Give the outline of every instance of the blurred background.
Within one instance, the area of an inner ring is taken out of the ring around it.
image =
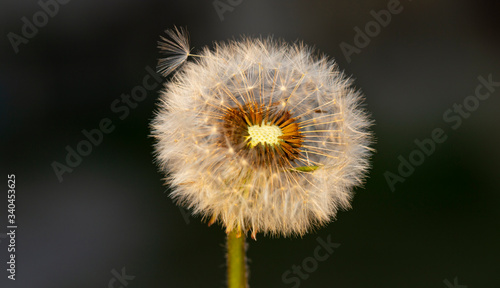
[[[352,210],[339,213],[336,221],[302,238],[288,239],[258,236],[258,241],[249,241],[250,287],[341,287],[430,288],[499,287],[500,283],[500,187],[500,85],[482,88],[481,93],[491,92],[487,100],[474,100],[481,77],[500,83],[500,5],[495,1],[266,1],[262,0],[156,1],[7,1],[0,3],[1,34],[0,49],[0,112],[2,192],[0,198],[0,287],[128,287],[225,287],[225,234],[219,225],[209,227],[198,218],[190,216],[173,204],[153,161],[149,124],[158,98],[159,86],[152,75],[148,81],[157,87],[119,113],[113,111],[113,105],[123,106],[122,95],[129,95],[155,67],[159,56],[157,43],[164,30],[175,25],[188,27],[194,54],[204,46],[243,35],[251,36],[270,35],[290,41],[301,40],[335,59],[340,68],[355,79],[355,84],[366,96],[366,106],[375,121],[376,151],[372,158],[372,169],[364,187],[357,188]],[[430,138],[435,128],[443,129],[446,138],[411,174],[391,187],[386,180],[388,173],[398,174],[399,164],[418,148],[414,141]],[[15,282],[7,279],[7,174],[16,174],[17,270]],[[313,255],[318,243],[317,236],[341,244],[330,257],[297,282],[283,282],[284,273]],[[74,149],[87,137],[81,132],[99,128],[104,118],[114,128],[90,151],[59,177],[54,170],[55,161],[65,166],[68,149]],[[389,9],[395,11],[384,26],[372,23],[376,14]],[[455,105],[464,105],[473,111],[461,113],[453,111]],[[363,41],[357,33],[368,26],[369,34]],[[450,108],[454,121],[442,119]]]

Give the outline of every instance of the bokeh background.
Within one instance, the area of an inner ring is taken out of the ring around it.
[[[224,233],[220,226],[209,227],[198,218],[186,216],[171,200],[154,163],[148,125],[158,98],[158,88],[151,91],[123,120],[110,110],[111,103],[143,82],[147,67],[155,68],[159,56],[157,42],[164,29],[180,26],[188,27],[194,52],[206,45],[244,35],[270,35],[290,41],[300,39],[334,58],[366,96],[366,106],[375,121],[376,151],[372,158],[373,167],[364,187],[357,188],[352,209],[338,214],[338,219],[314,233],[298,239],[260,237],[249,246],[251,287],[295,287],[282,281],[283,273],[313,254],[318,236],[342,245],[301,283],[299,287],[375,287],[394,288],[499,287],[500,283],[500,185],[500,87],[496,89],[455,131],[443,119],[443,113],[474,93],[481,75],[500,82],[500,7],[497,1],[400,1],[402,11],[348,61],[340,47],[342,42],[354,45],[355,27],[364,28],[373,18],[369,11],[387,9],[388,1],[267,1],[263,0],[177,1],[72,1],[59,5],[59,10],[16,54],[8,38],[10,32],[22,36],[23,16],[31,20],[41,8],[37,1],[5,1],[0,4],[1,33],[0,50],[0,112],[2,192],[0,198],[0,233],[7,232],[7,174],[15,173],[17,189],[17,281],[7,280],[7,241],[0,235],[0,287],[225,287]],[[80,131],[96,129],[103,118],[109,118],[116,128],[60,182],[51,165],[54,161],[65,162],[67,144],[73,148],[86,137]],[[392,192],[383,176],[386,171],[397,173],[400,155],[405,158],[416,149],[415,140],[429,138],[434,128],[442,128],[448,138]],[[135,278],[124,285],[110,282],[122,268]],[[213,3],[234,6],[220,14]]]

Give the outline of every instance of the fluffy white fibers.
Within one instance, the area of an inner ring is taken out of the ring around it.
[[[301,44],[289,44],[271,39],[242,38],[241,40],[215,44],[214,49],[204,48],[199,55],[189,54],[187,39],[178,46],[178,55],[162,63],[175,63],[173,69],[162,67],[167,73],[180,66],[169,82],[165,84],[152,126],[152,133],[156,140],[155,150],[158,163],[172,189],[171,197],[194,213],[223,224],[227,230],[240,229],[245,232],[251,230],[254,238],[257,232],[281,236],[301,235],[332,220],[339,209],[349,209],[354,187],[362,184],[369,165],[371,134],[368,129],[372,123],[361,105],[363,96],[352,87],[351,81],[340,71],[331,59],[313,56],[311,49]],[[188,55],[197,56],[191,61],[184,62]],[[177,31],[179,39],[185,36]]]

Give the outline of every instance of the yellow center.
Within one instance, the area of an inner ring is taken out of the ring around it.
[[[259,143],[273,145],[279,145],[282,140],[278,137],[283,135],[282,129],[275,125],[271,125],[267,124],[248,126],[248,134],[247,139],[251,137],[249,144],[252,148],[259,144]]]

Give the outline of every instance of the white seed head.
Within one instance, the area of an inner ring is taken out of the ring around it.
[[[371,134],[368,130],[371,122],[361,106],[362,95],[351,86],[351,82],[327,57],[313,58],[311,49],[301,44],[291,45],[270,39],[244,39],[216,44],[212,50],[205,47],[195,60],[174,64],[180,67],[162,91],[159,106],[152,124],[152,134],[156,139],[156,157],[161,169],[167,176],[166,181],[172,188],[171,196],[179,204],[206,218],[222,223],[228,232],[238,227],[244,231],[252,230],[253,237],[257,232],[282,236],[301,235],[332,220],[339,209],[349,209],[354,187],[362,184],[369,165]],[[190,51],[185,41],[183,51]]]

